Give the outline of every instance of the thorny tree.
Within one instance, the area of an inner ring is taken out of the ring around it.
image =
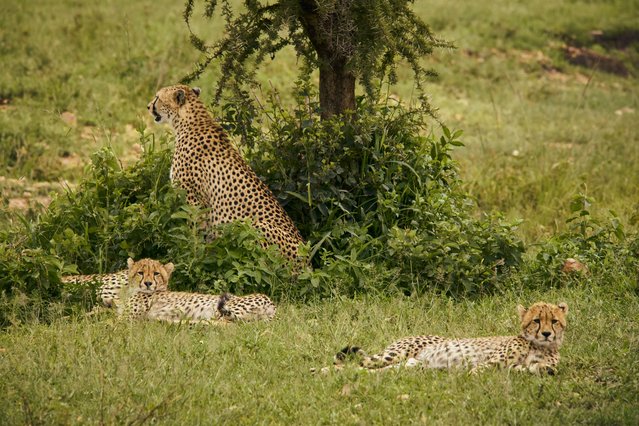
[[[322,119],[355,110],[355,87],[358,79],[369,97],[375,95],[376,82],[386,80],[392,84],[396,81],[395,68],[398,60],[405,60],[412,68],[416,85],[420,88],[424,77],[432,73],[419,62],[436,47],[450,47],[448,43],[434,37],[429,28],[411,11],[412,0],[287,0],[271,1],[245,0],[236,11],[232,6],[238,3],[230,0],[201,0],[204,5],[204,15],[208,20],[220,14],[225,22],[224,36],[209,45],[191,30],[191,42],[204,54],[194,72],[184,80],[189,81],[198,77],[213,60],[220,60],[222,75],[218,85],[217,97],[225,87],[241,93],[244,83],[253,81],[255,70],[267,57],[274,58],[277,51],[291,45],[304,63],[299,73],[307,75],[313,69],[319,68],[319,91]],[[196,0],[186,0],[184,18],[190,30]]]

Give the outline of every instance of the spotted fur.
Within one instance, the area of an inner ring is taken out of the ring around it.
[[[269,297],[263,294],[256,293],[245,296],[236,296],[229,293],[226,293],[219,298],[217,309],[221,318],[230,321],[248,321],[264,319],[271,319],[274,317],[276,310],[275,306]]]
[[[379,369],[397,365],[404,361],[404,366],[421,366],[428,368],[471,367],[474,371],[491,366],[495,366],[525,370],[535,373],[554,373],[559,362],[559,348],[563,341],[568,306],[564,302],[557,305],[539,302],[527,309],[520,305],[518,309],[522,332],[517,336],[506,336],[454,339],[428,335],[404,338],[390,345],[380,354],[369,356],[357,347],[347,346],[335,356],[335,365],[341,365],[349,355],[354,354],[362,357],[360,366],[367,369]]]
[[[276,244],[285,257],[296,260],[298,253],[298,247],[303,240],[297,228],[269,189],[259,178],[233,146],[223,128],[212,118],[199,98],[200,91],[183,85],[161,88],[147,108],[157,123],[167,123],[173,128],[176,138],[175,150],[171,167],[171,180],[178,183],[186,191],[188,203],[210,209],[209,227],[242,219],[251,219],[254,226],[261,231],[265,239],[263,245]]]
[[[77,284],[82,285],[99,284],[96,290],[97,299],[106,307],[115,307],[119,302],[119,294],[122,288],[128,285],[127,270],[124,270],[109,274],[77,275],[61,276],[62,283],[69,284]]]

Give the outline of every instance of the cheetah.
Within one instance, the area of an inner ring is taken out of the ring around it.
[[[340,369],[349,354],[355,354],[362,357],[360,364],[362,368],[372,370],[398,366],[402,361],[406,367],[418,366],[440,369],[456,367],[472,367],[471,373],[487,367],[496,366],[528,371],[534,373],[543,373],[554,374],[560,358],[558,349],[562,345],[568,307],[566,303],[555,305],[539,301],[527,309],[521,305],[517,307],[521,323],[522,332],[517,336],[503,336],[476,338],[451,339],[438,336],[427,335],[404,338],[393,343],[380,354],[368,356],[358,347],[347,346],[335,355],[335,366]]]
[[[172,160],[170,176],[171,180],[185,190],[188,203],[210,209],[210,216],[205,226],[209,228],[220,224],[251,218],[253,226],[261,232],[265,240],[263,246],[276,244],[284,256],[290,260],[298,261],[298,246],[304,242],[300,232],[269,189],[258,177],[231,142],[221,125],[213,119],[199,98],[200,89],[180,84],[159,89],[154,98],[147,106],[156,123],[168,123],[172,128],[176,137],[175,148]]]
[[[121,295],[122,302],[118,308],[118,314],[124,319],[146,319],[173,322],[201,323],[208,324],[243,321],[270,320],[275,316],[276,310],[275,306],[268,296],[261,294],[253,294],[245,296],[237,296],[226,294],[221,296],[195,293],[168,291],[169,278],[175,267],[172,263],[163,264],[155,260],[145,259],[136,262],[129,257],[128,262],[128,280],[129,284]]]
[[[116,307],[119,302],[119,294],[122,288],[128,285],[128,274],[126,269],[109,274],[75,275],[62,276],[60,281],[64,284],[73,284],[85,286],[91,284],[99,284],[96,290],[97,299],[105,307],[111,308]]]

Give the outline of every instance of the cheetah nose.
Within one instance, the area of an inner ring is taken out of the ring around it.
[[[148,288],[146,289],[150,289],[150,287],[151,287],[153,283],[148,281],[144,282],[144,285]]]
[[[544,337],[548,338],[551,334],[551,332],[549,331],[545,331],[541,333]]]

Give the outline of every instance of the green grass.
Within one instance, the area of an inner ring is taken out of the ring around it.
[[[476,198],[482,211],[498,210],[525,220],[520,233],[530,243],[563,227],[571,196],[584,188],[595,199],[601,212],[612,209],[628,224],[636,224],[639,217],[639,174],[632,172],[639,154],[638,86],[639,40],[619,50],[595,43],[589,33],[597,29],[609,34],[635,29],[639,1],[576,1],[517,3],[506,1],[484,3],[417,1],[414,9],[443,37],[456,43],[458,50],[437,52],[425,61],[441,75],[426,87],[440,117],[449,127],[464,129],[467,147],[456,152],[468,191]],[[198,53],[189,45],[188,32],[181,18],[183,4],[166,0],[133,2],[110,0],[80,7],[72,1],[51,2],[44,0],[22,2],[13,0],[0,5],[3,43],[1,54],[5,71],[0,77],[0,97],[9,103],[0,111],[0,176],[24,178],[27,191],[30,181],[79,180],[90,154],[102,146],[110,144],[126,164],[138,155],[136,128],[145,123],[159,134],[167,130],[151,125],[145,106],[157,87],[173,83],[190,72]],[[568,64],[561,50],[566,40],[622,60],[631,71],[631,77],[621,77]],[[296,60],[290,49],[280,53],[257,74],[266,91],[271,85],[281,91],[284,102],[290,99],[288,91],[296,72]],[[210,40],[220,30],[221,20],[205,21],[197,8],[193,24],[195,32]],[[390,90],[407,102],[415,95],[409,70],[400,70],[400,83]],[[206,99],[210,101],[217,73],[214,65],[200,82]],[[8,188],[3,201],[22,196],[21,191]],[[63,112],[73,113],[76,121],[70,124],[60,119]]]
[[[474,300],[455,301],[433,294],[414,299],[388,298],[335,299],[301,305],[282,303],[278,319],[271,323],[204,329],[149,323],[121,324],[107,317],[59,317],[49,325],[31,321],[0,332],[0,424],[117,423],[161,422],[168,424],[224,423],[380,423],[637,424],[639,420],[639,306],[636,277],[614,275],[609,279],[595,277],[544,292],[520,289]],[[441,75],[426,86],[442,120],[450,127],[464,130],[466,147],[455,152],[467,190],[477,199],[480,211],[500,210],[510,218],[522,218],[521,236],[530,243],[564,228],[572,195],[582,191],[595,198],[595,215],[613,209],[630,229],[639,223],[639,102],[637,41],[621,50],[593,43],[590,31],[609,33],[638,28],[639,1],[576,1],[482,2],[417,0],[414,8],[443,37],[456,43],[458,50],[438,52],[425,61]],[[164,0],[80,2],[73,0],[0,1],[0,186],[0,210],[16,200],[44,197],[60,179],[80,182],[90,155],[104,145],[112,147],[125,164],[138,155],[136,129],[145,125],[160,135],[167,131],[152,124],[145,107],[158,87],[174,83],[191,71],[197,56],[181,18],[183,2]],[[459,371],[391,371],[372,375],[349,370],[322,376],[311,376],[308,369],[329,364],[333,353],[348,343],[357,343],[374,352],[398,337],[431,332],[456,337],[516,333],[515,305],[540,300],[569,303],[569,328],[557,377],[540,377],[492,370],[475,377]],[[562,53],[566,41],[622,60],[632,73],[626,78],[569,64]],[[283,102],[297,69],[292,51],[284,51],[258,73],[260,81],[281,91]],[[399,70],[400,84],[389,91],[408,103],[414,96],[409,70]],[[210,101],[217,73],[213,69],[198,83]],[[220,27],[195,18],[194,27],[199,35],[213,36]],[[63,112],[72,113],[74,120],[62,120]],[[3,224],[13,218],[0,211]]]
[[[437,52],[425,61],[441,75],[426,86],[442,120],[450,127],[463,129],[467,146],[456,153],[468,191],[477,199],[481,211],[504,211],[509,218],[523,218],[522,235],[530,243],[563,227],[570,198],[584,187],[602,213],[612,208],[627,225],[639,222],[639,174],[632,172],[639,154],[638,86],[639,40],[621,50],[595,45],[589,32],[600,29],[607,34],[636,28],[639,2],[552,2],[514,3],[417,2],[414,9],[443,37],[456,43],[458,50]],[[191,46],[181,15],[183,4],[166,0],[133,2],[110,0],[80,7],[71,0],[52,3],[44,0],[21,2],[13,0],[0,5],[3,46],[0,53],[5,71],[0,77],[0,97],[9,103],[0,110],[0,176],[26,179],[18,190],[0,181],[5,204],[31,190],[31,181],[79,180],[89,156],[101,146],[110,145],[126,164],[139,155],[135,129],[144,124],[161,134],[167,130],[152,125],[144,107],[158,87],[173,83],[190,72],[198,56]],[[635,76],[621,77],[568,64],[561,50],[566,39],[623,60]],[[257,74],[266,91],[271,86],[281,91],[284,102],[290,99],[288,91],[298,69],[291,49],[281,52]],[[221,20],[204,21],[197,8],[193,24],[195,32],[210,40],[220,30]],[[408,103],[415,96],[409,70],[400,70],[400,83],[390,90]],[[210,100],[217,74],[214,65],[201,81],[205,99]],[[76,119],[70,123],[60,118],[62,113],[71,112]]]
[[[276,319],[270,323],[191,328],[150,322],[118,323],[110,319],[81,317],[62,318],[49,325],[27,324],[0,335],[1,414],[7,424],[111,423],[132,424],[154,421],[164,424],[204,424],[233,422],[243,424],[352,424],[393,423],[456,424],[474,422],[481,424],[636,424],[639,419],[639,347],[638,300],[629,283],[613,288],[574,282],[566,289],[546,291],[510,291],[500,296],[471,301],[453,301],[433,294],[418,298],[330,300],[303,306],[283,303]],[[473,377],[462,371],[403,370],[369,373],[352,368],[312,376],[308,369],[331,364],[331,356],[346,344],[359,344],[373,352],[402,336],[429,333],[460,337],[514,334],[518,328],[515,306],[520,303],[528,304],[538,300],[569,303],[569,322],[558,375],[549,378],[500,370],[489,370]]]

